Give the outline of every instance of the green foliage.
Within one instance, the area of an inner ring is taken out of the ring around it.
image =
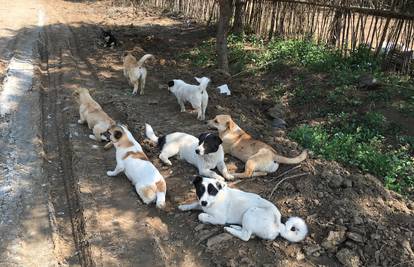
[[[344,164],[358,167],[362,170],[373,174],[383,178],[386,186],[390,189],[400,192],[412,191],[414,188],[414,158],[410,156],[410,152],[413,140],[409,142],[401,138],[399,146],[393,147],[386,144],[385,139],[382,135],[386,130],[387,124],[384,116],[378,113],[371,112],[358,119],[356,114],[349,114],[343,113],[336,116],[331,116],[327,124],[312,127],[305,125],[297,127],[290,133],[290,137],[300,142],[303,146],[312,150],[329,160],[335,160]]]
[[[229,35],[228,40],[230,69],[234,73],[247,70],[255,75],[259,72],[286,73],[286,69],[293,68],[302,70],[293,76],[289,83],[277,82],[266,91],[273,102],[279,102],[282,96],[286,98],[292,108],[305,106],[312,107],[302,116],[308,118],[316,117],[326,119],[325,123],[317,127],[302,126],[295,128],[290,135],[303,145],[330,160],[336,160],[382,177],[387,187],[400,192],[414,191],[414,165],[412,156],[413,152],[414,137],[401,135],[401,128],[395,123],[387,122],[384,116],[377,112],[369,112],[363,115],[354,111],[376,108],[376,106],[392,108],[407,116],[414,116],[414,83],[411,77],[381,72],[381,60],[374,57],[370,48],[362,45],[357,49],[346,56],[331,48],[311,41],[274,39],[267,42],[254,35],[245,35],[241,36]],[[203,43],[185,56],[195,65],[204,67],[214,65],[216,57],[214,39]],[[360,75],[366,72],[374,76],[382,86],[376,90],[365,91],[358,87]]]

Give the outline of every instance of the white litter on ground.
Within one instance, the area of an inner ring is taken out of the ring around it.
[[[231,96],[231,92],[230,89],[229,89],[227,84],[222,85],[217,87],[220,91],[220,94],[225,94],[229,96],[230,94]]]

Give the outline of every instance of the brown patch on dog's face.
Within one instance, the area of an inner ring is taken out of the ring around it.
[[[110,134],[110,141],[117,147],[124,147],[124,148],[133,146],[134,145],[128,138],[126,134],[123,129],[119,126],[112,126],[108,131]]]
[[[149,161],[149,160],[145,153],[141,152],[134,152],[130,151],[128,152],[127,152],[123,158],[124,159],[129,158],[127,157],[131,157],[137,159]]]
[[[142,193],[145,199],[153,199],[155,194],[156,194],[156,191],[154,185],[149,186],[145,187],[142,189]]]
[[[166,190],[166,184],[164,180],[161,180],[156,183],[157,191],[158,192],[164,192],[165,194]]]
[[[222,132],[228,130],[233,130],[235,126],[235,124],[229,115],[218,115],[213,119],[208,121],[208,126],[218,130],[220,132]]]

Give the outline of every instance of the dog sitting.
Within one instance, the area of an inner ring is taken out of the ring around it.
[[[88,125],[89,129],[92,129],[94,135],[89,135],[90,138],[97,141],[109,141],[104,134],[109,128],[115,125],[115,121],[106,114],[101,107],[90,95],[88,90],[84,88],[79,88],[75,92],[79,97],[79,103],[80,105],[79,110],[80,118],[78,121],[79,124],[83,124],[86,122]]]
[[[290,242],[298,242],[302,240],[306,237],[308,231],[307,226],[303,219],[296,217],[290,217],[284,225],[281,221],[281,214],[274,204],[262,198],[258,195],[227,187],[225,182],[197,176],[193,182],[198,200],[192,204],[180,205],[178,209],[185,211],[197,209],[204,211],[197,216],[202,223],[219,224],[217,225],[231,224],[223,229],[246,242],[254,235],[266,240],[274,240],[279,234]]]
[[[288,158],[277,154],[277,152],[270,146],[260,141],[254,139],[236,124],[229,115],[218,115],[213,119],[208,121],[208,126],[217,129],[220,137],[223,141],[224,152],[230,154],[246,163],[244,173],[234,173],[233,177],[240,178],[256,176],[264,176],[277,170],[279,166],[279,163],[288,164],[298,164],[307,158],[307,152],[305,149],[299,156],[292,158]]]
[[[216,167],[223,176],[227,179],[233,179],[233,176],[229,174],[226,166],[224,162],[224,154],[220,139],[216,134],[204,133],[197,138],[189,134],[179,132],[175,132],[158,138],[149,124],[146,124],[146,136],[160,147],[161,151],[159,157],[166,165],[173,165],[169,159],[169,158],[178,154],[180,158],[197,167],[200,175],[210,177],[215,179],[224,180],[222,176],[213,171]]]
[[[117,39],[115,37],[110,30],[107,31],[103,29],[101,29],[101,35],[104,41],[103,44],[104,47],[111,47],[111,48],[115,47],[118,43]]]
[[[123,71],[124,75],[128,80],[130,85],[134,86],[132,94],[135,96],[140,88],[140,95],[143,95],[146,81],[147,73],[147,69],[143,66],[146,60],[154,56],[150,54],[146,54],[137,61],[135,57],[131,53],[127,52],[124,56],[123,61]]]
[[[200,78],[194,77],[199,83],[199,85],[192,85],[188,84],[181,80],[173,80],[168,82],[168,90],[172,92],[176,97],[179,104],[181,108],[181,112],[185,112],[185,102],[190,102],[192,106],[197,112],[197,119],[201,120],[205,120],[205,114],[208,103],[208,95],[206,89],[210,81],[210,79],[206,77]]]
[[[107,172],[107,176],[115,176],[122,172],[124,172],[127,177],[135,187],[137,193],[141,198],[145,204],[156,202],[156,206],[161,209],[165,207],[166,185],[164,178],[156,168],[149,160],[143,151],[141,146],[134,138],[125,126],[113,126],[108,130],[107,134],[111,142],[116,149],[116,159],[117,163],[115,169]]]

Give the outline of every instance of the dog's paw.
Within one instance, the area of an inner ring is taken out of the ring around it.
[[[89,137],[91,139],[96,141],[97,139],[95,135],[90,134]]]
[[[140,95],[144,95],[144,91],[140,91]]]
[[[234,175],[229,174],[225,175],[225,178],[228,180],[232,180],[236,177],[232,176]]]
[[[164,209],[166,206],[165,202],[157,202],[156,205],[157,208],[160,209]]]
[[[116,176],[116,173],[113,171],[107,171],[107,176]]]
[[[209,215],[205,213],[200,213],[198,216],[199,221],[203,222],[204,223],[209,223],[208,219],[209,217]]]

